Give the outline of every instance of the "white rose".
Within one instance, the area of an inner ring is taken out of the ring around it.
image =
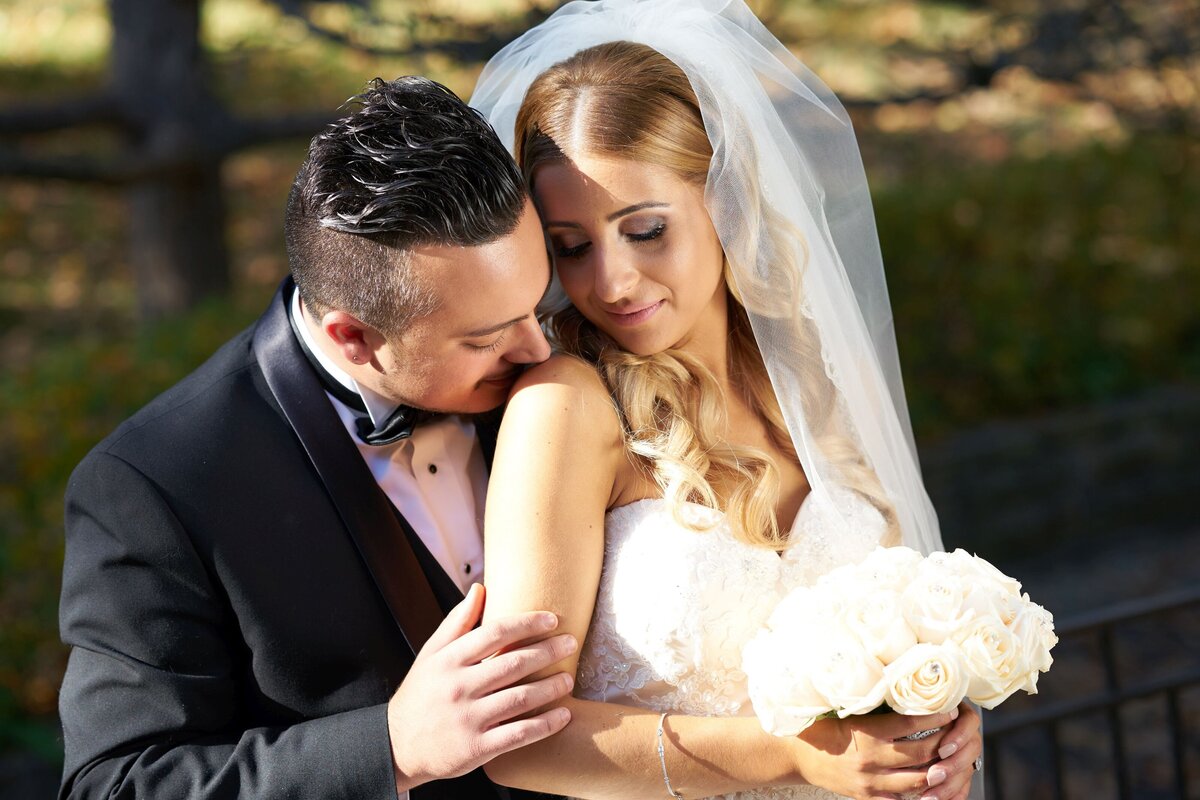
[[[861,640],[868,652],[885,664],[890,663],[917,643],[917,636],[903,614],[899,592],[888,588],[872,591],[863,586],[863,593],[860,599],[847,610],[844,618],[849,629]]]
[[[1058,638],[1054,631],[1053,616],[1048,610],[1030,600],[1026,593],[1021,607],[1012,623],[1008,626],[1022,650],[1023,655],[1028,667],[1027,681],[1023,688],[1030,693],[1036,693],[1039,673],[1048,671],[1054,661],[1050,651],[1058,643]]]
[[[904,546],[878,547],[863,560],[857,567],[859,579],[868,582],[876,588],[901,591],[915,578],[918,568],[924,557],[919,552]]]
[[[902,592],[901,601],[904,614],[921,643],[941,644],[974,616],[975,612],[964,605],[970,586],[943,563],[932,560],[937,553],[922,563],[915,578]]]
[[[795,736],[814,723],[816,718],[833,710],[823,696],[816,692],[808,676],[809,666],[805,642],[784,633],[764,630],[748,643],[743,650],[743,671],[747,674],[749,695],[757,716],[764,730],[777,736]]]
[[[963,604],[978,615],[995,614],[1007,625],[1011,623],[1021,605],[1021,584],[996,568],[986,560],[957,548],[953,553],[931,555],[932,562],[958,576],[969,588]]]
[[[767,625],[771,630],[780,631],[804,624],[806,620],[818,618],[817,609],[817,597],[811,588],[801,587],[792,590],[778,603],[767,620]]]
[[[1024,605],[1020,596],[1001,589],[998,585],[979,580],[972,584],[963,605],[977,616],[996,616],[1007,626],[1011,625]]]
[[[1021,646],[999,617],[990,615],[975,618],[954,635],[953,640],[960,648],[969,674],[968,698],[986,709],[993,709],[1025,685],[1029,668]]]
[[[968,687],[968,676],[962,653],[954,643],[936,645],[923,643],[915,646],[893,663],[884,668],[884,681],[886,689],[886,700],[891,708],[901,714],[922,715],[945,713],[956,707],[966,695]]]
[[[940,552],[931,554],[927,560],[931,563],[938,565],[938,569],[947,569],[964,578],[980,579],[996,585],[1006,592],[1020,596],[1021,584],[998,569],[985,559],[959,548],[951,552]]]
[[[970,555],[960,549],[955,551],[964,557],[969,558],[974,571],[981,578],[996,585],[1002,592],[1020,597],[1022,586],[1020,582],[1002,572],[988,561],[977,555]]]
[[[884,702],[883,664],[867,650],[862,641],[839,621],[833,621],[818,635],[809,640],[808,673],[814,689],[824,697],[831,708],[843,717],[855,714],[863,714],[880,706]]]

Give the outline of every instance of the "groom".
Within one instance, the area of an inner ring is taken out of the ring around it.
[[[483,606],[481,520],[496,419],[480,415],[498,408],[524,365],[544,360],[550,351],[533,313],[550,277],[542,231],[515,165],[486,123],[443,87],[422,78],[373,83],[354,112],[315,137],[289,197],[285,226],[291,274],[257,324],[230,341],[203,366],[129,419],[85,458],[68,484],[61,629],[71,654],[59,701],[67,756],[60,797],[234,798],[481,798],[510,796],[476,769],[493,756],[558,732],[569,716],[557,703],[571,686],[560,674],[517,689],[509,688],[569,654],[575,642],[553,634],[553,614],[528,614],[475,627]]]

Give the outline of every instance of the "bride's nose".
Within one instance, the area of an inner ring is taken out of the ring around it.
[[[594,294],[601,302],[614,304],[629,296],[638,281],[638,272],[628,260],[616,257],[609,253],[594,253]]]

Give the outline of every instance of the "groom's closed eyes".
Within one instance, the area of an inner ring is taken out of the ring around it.
[[[503,332],[516,325],[529,319],[533,316],[533,312],[529,312],[502,322],[476,329],[461,335],[461,339],[483,339],[499,333],[499,337],[485,343],[477,342],[467,342],[468,346],[480,350],[491,350],[497,347],[503,340]],[[542,294],[543,298],[551,284],[552,278],[547,280],[546,286]]]

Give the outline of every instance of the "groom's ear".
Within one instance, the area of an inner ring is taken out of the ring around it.
[[[320,323],[322,331],[344,360],[356,365],[370,364],[379,368],[376,356],[377,351],[386,345],[387,339],[378,331],[347,312],[339,310],[331,310],[322,316]]]

